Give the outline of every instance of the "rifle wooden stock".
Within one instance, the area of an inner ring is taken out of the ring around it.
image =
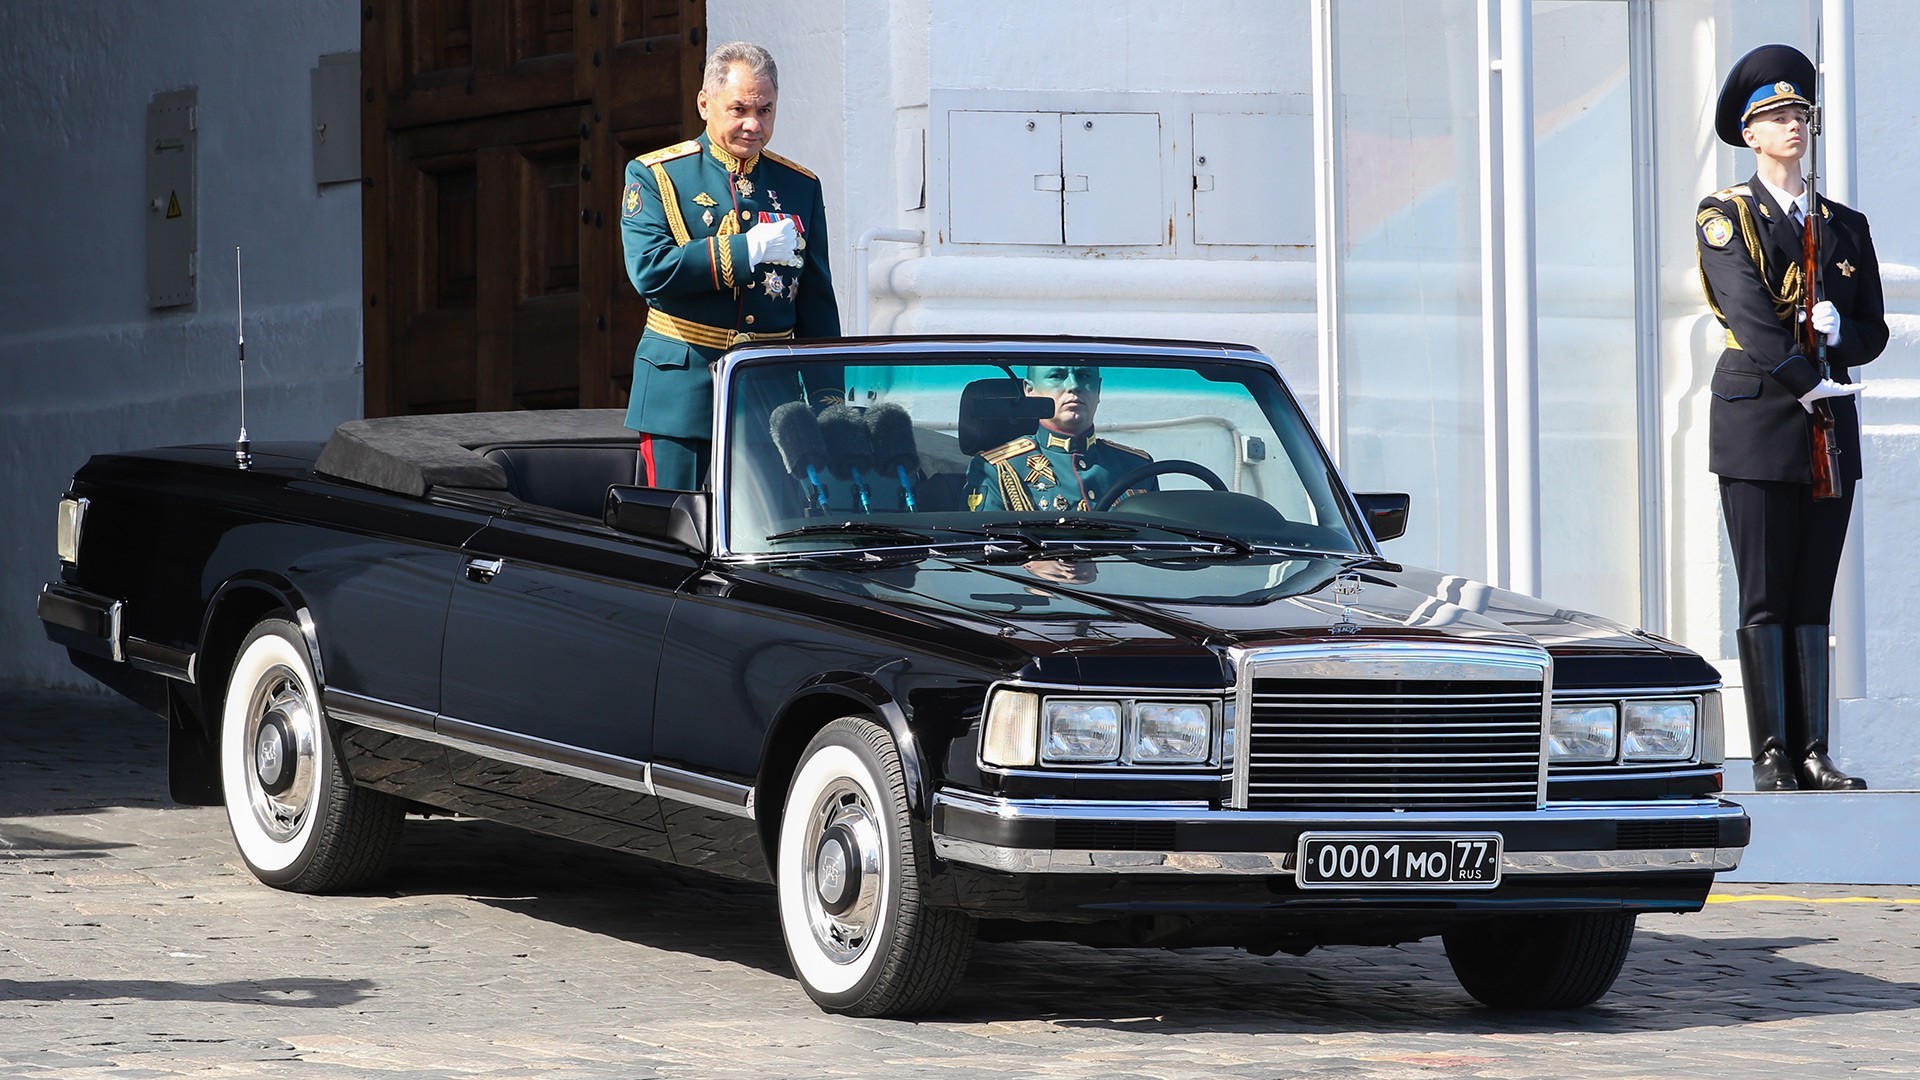
[[[1811,496],[1816,499],[1831,499],[1840,497],[1838,478],[1840,452],[1836,436],[1836,427],[1830,402],[1823,399],[1814,402],[1810,430]],[[1814,327],[1812,313],[1819,300],[1819,221],[1816,197],[1809,183],[1808,198],[1809,211],[1803,231],[1803,326],[1805,330],[1807,347],[1817,358],[1819,372],[1823,380],[1829,377],[1825,335]]]

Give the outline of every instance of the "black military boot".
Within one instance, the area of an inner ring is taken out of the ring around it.
[[[1865,780],[1842,773],[1828,757],[1830,717],[1828,646],[1829,628],[1823,625],[1801,625],[1792,628],[1796,681],[1795,693],[1790,705],[1788,735],[1799,786],[1803,790],[1845,791],[1867,789]]]
[[[1752,753],[1754,790],[1758,792],[1789,791],[1798,789],[1793,762],[1788,753],[1785,724],[1787,711],[1786,660],[1787,627],[1777,624],[1756,624],[1739,628],[1737,638]]]

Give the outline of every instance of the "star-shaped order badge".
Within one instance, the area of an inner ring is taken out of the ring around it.
[[[785,281],[776,271],[768,270],[764,279],[763,284],[767,294],[771,298],[780,298],[785,291]]]
[[[1843,260],[1836,264],[1836,266],[1843,276],[1850,278],[1855,273],[1856,269],[1848,260]]]

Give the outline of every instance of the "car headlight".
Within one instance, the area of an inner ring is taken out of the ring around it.
[[[1202,703],[1137,702],[1135,706],[1132,741],[1128,756],[1129,762],[1145,764],[1194,764],[1206,762],[1211,754],[1212,708]]]
[[[1631,701],[1625,702],[1622,741],[1624,761],[1664,761],[1685,760],[1692,755],[1695,743],[1697,711],[1696,704],[1692,699],[1677,700]]]
[[[1119,701],[1050,699],[1045,704],[1042,726],[1042,760],[1051,763],[1102,763],[1116,761],[1120,755],[1122,710]]]
[[[1025,691],[1001,689],[994,692],[990,701],[983,727],[981,753],[982,763],[1000,767],[1032,766],[1036,763],[1040,698],[1036,694]]]
[[[1548,740],[1550,761],[1563,763],[1580,762],[1610,762],[1614,760],[1618,733],[1618,713],[1613,703],[1554,706],[1551,712]]]
[[[1709,691],[1703,695],[1700,722],[1699,759],[1704,764],[1724,764],[1726,756],[1724,722],[1719,691]]]
[[[88,499],[69,495],[61,499],[58,506],[56,529],[56,542],[58,558],[64,563],[77,566],[81,535],[88,503]]]

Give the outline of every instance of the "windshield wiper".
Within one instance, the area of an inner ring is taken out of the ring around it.
[[[1058,529],[1113,532],[1125,535],[1136,535],[1140,529],[1133,524],[1100,520],[1091,518],[1059,516],[1022,518],[1010,521],[994,522],[986,527],[989,532],[1000,530]]]
[[[934,543],[933,537],[921,532],[883,523],[848,521],[829,524],[824,523],[808,525],[767,536],[766,540],[773,541],[832,535],[872,536],[926,544]]]
[[[1231,534],[1205,529],[1166,523],[1155,520],[1142,523],[1148,527],[1223,547],[1228,549],[1236,556],[1251,555],[1255,550],[1254,545]]]

